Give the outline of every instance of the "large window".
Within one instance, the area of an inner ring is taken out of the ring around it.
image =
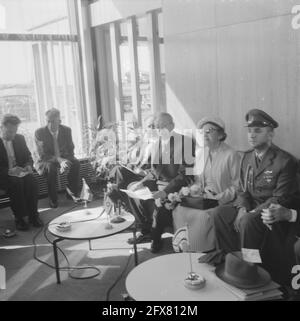
[[[118,120],[124,120],[131,123],[137,123],[141,126],[148,115],[161,110],[165,110],[166,101],[165,94],[165,72],[163,54],[164,46],[162,24],[162,11],[158,9],[139,16],[132,16],[126,19],[109,23],[105,25],[97,27],[98,31],[97,35],[103,32],[105,35],[102,39],[96,38],[96,42],[100,43],[98,47],[105,48],[105,54],[98,54],[99,70],[106,70],[107,76],[106,80],[101,74],[102,83],[105,79],[110,86],[107,90],[102,88],[101,93],[108,91],[110,95],[105,101],[102,101],[102,108],[109,108],[114,111],[114,118]]]
[[[62,34],[66,35],[71,34],[77,34],[75,26],[70,23],[71,18],[69,13],[70,9],[70,5],[72,1],[68,0],[0,0],[0,18],[2,23],[0,25],[0,33],[15,34],[54,34],[52,35]]]
[[[84,152],[82,140],[83,126],[83,114],[78,51],[78,39],[76,33],[76,27],[73,10],[74,2],[70,0],[0,0],[0,117],[6,113],[15,113],[23,120],[19,131],[24,134],[31,150],[35,150],[33,134],[36,129],[45,124],[45,111],[50,108],[55,107],[61,111],[62,122],[72,128],[76,147],[75,151],[78,156],[83,156]]]

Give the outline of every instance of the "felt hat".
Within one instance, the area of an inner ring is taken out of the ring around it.
[[[269,283],[271,280],[269,273],[262,268],[256,264],[248,262],[243,260],[241,252],[234,252],[228,253],[225,257],[225,263],[218,266],[215,271],[216,275],[221,279],[227,283],[236,287],[243,289],[249,289],[261,287]]]

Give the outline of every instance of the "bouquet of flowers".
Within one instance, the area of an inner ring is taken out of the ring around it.
[[[172,210],[180,203],[185,202],[186,198],[189,197],[193,197],[198,198],[202,196],[202,191],[200,186],[196,184],[192,184],[194,185],[182,187],[179,192],[169,193],[166,199],[160,199],[160,198],[155,200],[155,203],[157,207],[162,207],[163,205],[166,209],[170,210]]]
[[[101,115],[98,120],[98,125],[94,128],[90,128],[91,132],[92,142],[90,143],[89,156],[91,163],[96,172],[96,176],[106,180],[108,180],[114,167],[120,163],[126,165],[127,157],[128,152],[135,146],[140,139],[140,134],[139,130],[129,123],[123,122],[110,123],[105,125],[102,124]]]

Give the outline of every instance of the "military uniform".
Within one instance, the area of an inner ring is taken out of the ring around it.
[[[297,192],[297,183],[296,179],[297,167],[297,161],[293,156],[274,145],[271,145],[268,149],[260,162],[257,159],[255,150],[249,150],[245,152],[241,160],[240,179],[240,188],[235,204],[237,208],[245,207],[248,212],[253,210],[261,212],[261,210],[269,207],[271,203],[278,203],[286,207],[291,207],[293,202],[293,197]]]
[[[295,199],[298,194],[298,189],[296,177],[297,169],[297,160],[291,155],[271,143],[260,160],[257,153],[254,149],[246,151],[242,157],[240,171],[240,186],[237,192],[237,198],[233,206],[222,206],[217,208],[213,214],[213,220],[216,236],[216,242],[218,249],[222,249],[226,252],[236,251],[242,248],[255,249],[259,249],[262,258],[263,264],[269,271],[274,279],[282,283],[287,282],[287,272],[290,267],[290,263],[287,257],[287,253],[284,245],[291,229],[295,224],[287,222],[278,222],[269,227],[263,223],[261,216],[262,210],[267,208],[272,204],[277,203],[289,208],[294,208]],[[251,111],[246,115],[247,127],[278,127],[278,123],[272,119],[269,115],[262,111],[256,109]],[[245,208],[247,212],[239,222],[239,234],[235,231],[233,223],[235,222],[238,212],[240,208]]]

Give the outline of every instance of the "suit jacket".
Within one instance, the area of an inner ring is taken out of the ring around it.
[[[298,165],[296,160],[293,156],[272,144],[257,167],[256,162],[254,150],[250,150],[244,153],[241,161],[240,178],[240,184],[238,192],[238,196],[235,205],[238,207],[244,207],[249,211],[253,210],[260,211],[265,208],[268,208],[271,203],[278,203],[289,208],[294,206],[295,198],[299,198],[298,187],[296,176]]]
[[[47,161],[51,159],[55,155],[54,148],[54,144],[53,137],[49,130],[47,126],[36,130],[35,135],[38,153],[41,161]],[[61,158],[70,159],[74,158],[74,145],[72,139],[71,129],[68,126],[60,125],[57,139]]]
[[[153,164],[156,174],[159,179],[169,182],[164,191],[168,194],[179,190],[183,186],[187,185],[192,179],[192,169],[188,175],[186,169],[189,168],[193,168],[194,164],[195,148],[195,143],[193,139],[187,136],[182,135],[172,131],[172,135],[169,141],[162,150],[162,155],[159,164]],[[170,161],[164,164],[161,160],[167,160],[170,152]]]
[[[32,166],[33,165],[33,161],[31,155],[31,153],[28,148],[25,139],[23,135],[17,134],[12,142],[14,150],[16,161],[16,166],[23,167],[27,166],[28,165]],[[8,163],[8,157],[6,149],[2,140],[1,138],[0,141],[0,187],[6,189],[7,185],[8,175],[9,164]]]

